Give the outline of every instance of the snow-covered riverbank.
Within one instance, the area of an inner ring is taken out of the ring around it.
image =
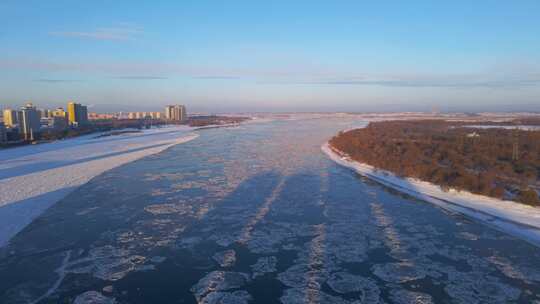
[[[355,161],[332,148],[327,142],[321,148],[326,155],[338,164],[352,169],[360,174],[387,186],[434,204],[445,209],[465,215],[485,223],[507,233],[525,240],[540,247],[540,208],[525,205],[509,201],[504,201],[463,191],[452,190],[445,192],[437,185],[411,178],[401,178],[387,171],[376,169],[372,166]]]
[[[158,153],[170,147],[195,139],[199,135],[189,132],[194,129],[186,126],[171,126],[146,130],[140,132],[100,137],[96,135],[90,135],[44,144],[8,149],[0,151],[0,247],[5,245],[12,237],[48,208],[71,192],[79,186],[87,182],[92,178],[106,171],[149,155]]]

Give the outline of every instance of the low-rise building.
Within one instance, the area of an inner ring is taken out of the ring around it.
[[[127,118],[130,119],[161,119],[163,115],[161,112],[130,112],[128,113],[127,114]]]
[[[0,122],[0,144],[4,144],[7,143],[7,130],[5,124],[2,122]]]
[[[115,115],[106,113],[105,114],[92,112],[90,113],[88,113],[88,119],[91,120],[107,120],[114,119],[115,117]]]

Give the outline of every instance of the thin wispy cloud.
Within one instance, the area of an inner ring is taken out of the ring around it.
[[[159,76],[149,76],[141,75],[137,75],[135,76],[124,76],[112,77],[113,79],[132,80],[164,80],[169,79],[169,77]]]
[[[65,79],[54,79],[44,78],[40,78],[38,79],[34,79],[33,82],[51,83],[66,83],[77,82],[81,82],[81,80]]]
[[[211,75],[207,76],[197,76],[191,77],[195,79],[206,80],[237,80],[242,78],[238,76],[228,76],[214,75]]]
[[[134,26],[121,26],[117,27],[98,28],[94,30],[88,31],[58,31],[48,32],[52,36],[70,38],[89,39],[98,40],[121,41],[126,41],[135,40],[143,32],[142,29]]]
[[[486,74],[468,75],[430,75],[414,76],[416,75],[397,77],[392,76],[386,77],[381,77],[339,78],[319,79],[294,82],[296,84],[334,85],[371,86],[398,87],[437,88],[504,88],[533,86],[540,85],[540,75],[533,73],[528,74],[508,75],[490,75]]]
[[[534,68],[503,71],[485,71],[474,73],[450,74],[396,73],[381,74],[357,73],[330,69],[319,73],[314,73],[308,69],[295,69],[293,74],[286,67],[280,70],[254,69],[235,69],[219,67],[201,67],[176,63],[153,62],[53,62],[38,60],[22,60],[10,59],[8,60],[0,60],[0,68],[12,70],[39,71],[56,73],[65,71],[83,73],[92,73],[103,74],[103,78],[131,80],[163,80],[175,77],[187,77],[197,80],[240,80],[258,84],[285,85],[358,86],[365,86],[428,88],[461,88],[465,89],[484,88],[502,89],[540,86],[540,72]],[[47,82],[60,82],[64,79],[39,79],[36,81]]]

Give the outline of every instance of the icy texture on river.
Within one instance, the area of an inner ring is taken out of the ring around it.
[[[538,303],[540,299],[540,249],[489,227],[372,182],[334,163],[320,151],[320,146],[339,130],[361,126],[362,122],[349,117],[335,118],[325,117],[320,119],[277,120],[263,124],[251,124],[231,129],[213,129],[202,131],[197,139],[104,173],[73,192],[49,209],[13,238],[10,244],[0,252],[0,298],[3,303],[112,303],[520,303]]]

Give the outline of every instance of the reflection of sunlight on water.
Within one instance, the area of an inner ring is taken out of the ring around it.
[[[282,190],[285,183],[286,178],[282,177],[279,183],[274,189],[269,197],[265,201],[262,206],[258,209],[257,213],[251,219],[242,230],[238,243],[242,244],[246,244],[251,238],[251,233],[257,223],[259,223],[266,215],[269,211],[272,204],[278,197]]]
[[[212,292],[216,291],[216,285],[218,285],[218,282],[224,281],[225,277],[223,272],[214,272],[212,277],[207,281],[203,289],[197,291],[197,298],[198,302],[207,295]]]
[[[529,268],[524,267],[520,267],[521,265],[517,265],[513,266],[511,261],[503,257],[497,255],[493,255],[487,259],[498,269],[508,277],[524,281],[530,284],[535,281],[540,283],[540,273],[537,273],[533,270]]]
[[[311,241],[309,254],[308,267],[309,270],[306,274],[306,287],[304,298],[304,303],[320,303],[319,293],[320,293],[320,282],[321,280],[320,275],[324,267],[325,257],[325,250],[326,228],[325,224],[320,224],[315,226],[315,231],[316,237]]]
[[[321,294],[321,286],[325,279],[321,277],[323,271],[325,266],[326,256],[326,240],[327,236],[326,229],[326,225],[325,223],[314,226],[315,234],[315,238],[311,241],[309,249],[308,267],[309,271],[306,274],[306,289],[304,299],[304,303],[321,303],[320,292]],[[325,213],[327,207],[324,203],[324,196],[327,192],[329,188],[329,183],[327,170],[323,170],[320,174],[319,200],[320,204],[324,204],[325,206],[323,213]]]
[[[383,241],[393,254],[404,254],[405,252],[402,247],[400,238],[397,231],[393,226],[393,220],[385,214],[382,204],[378,203],[371,203],[370,205],[372,214],[377,225],[381,228],[384,235]]]

